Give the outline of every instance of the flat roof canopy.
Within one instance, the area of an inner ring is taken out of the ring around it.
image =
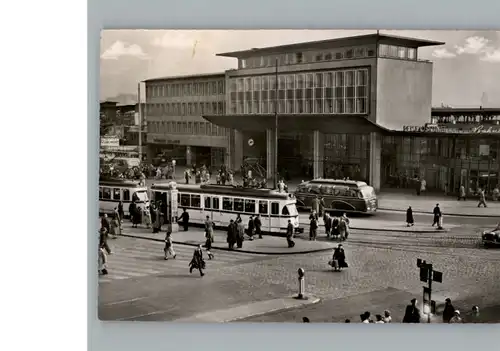
[[[487,115],[500,115],[500,108],[432,108],[432,113],[431,111],[432,116],[449,116],[453,115],[457,116],[458,115],[464,116]]]
[[[342,47],[353,46],[377,43],[410,47],[414,48],[432,46],[444,45],[446,43],[442,42],[414,38],[380,34],[374,34],[337,38],[325,40],[296,43],[271,47],[257,48],[253,48],[249,50],[245,50],[232,52],[220,53],[215,56],[242,58],[266,54],[273,54],[290,52],[302,50],[327,49]]]
[[[343,115],[318,114],[312,115],[292,115],[280,114],[278,117],[278,126],[281,131],[306,131],[319,130],[326,133],[351,133],[364,134],[372,132],[390,132],[387,129],[370,121],[363,115],[351,115],[347,116]],[[264,131],[267,129],[274,129],[275,125],[275,114],[268,114],[266,115],[211,115],[203,116],[203,118],[212,123],[221,127],[230,128],[242,131]]]

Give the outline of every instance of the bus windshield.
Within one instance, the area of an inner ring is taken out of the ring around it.
[[[143,202],[149,201],[148,197],[147,192],[146,190],[142,190],[135,192],[132,197],[134,201],[145,201]]]
[[[374,197],[375,197],[375,193],[373,188],[370,186],[365,186],[367,187],[363,187],[360,189],[363,196],[363,198],[368,199]]]

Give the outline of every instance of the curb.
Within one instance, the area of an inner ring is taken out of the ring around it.
[[[445,216],[462,217],[468,217],[475,218],[473,217],[480,218],[499,218],[500,216],[500,215],[479,215],[463,214],[449,213],[445,213]],[[388,211],[405,213],[406,211],[407,210],[399,209],[395,209],[385,208],[379,207],[378,209],[382,211]],[[413,213],[424,214],[432,215],[432,213],[424,211],[421,211],[413,210]]]
[[[265,252],[239,249],[231,250],[225,247],[217,247],[212,245],[212,249],[215,249],[223,251],[239,252],[251,254],[268,255],[296,255],[325,252],[333,250],[333,246],[329,248],[326,248],[310,250],[291,252]],[[123,233],[117,236],[135,238],[152,241],[161,242],[163,243],[165,241],[162,239],[145,237],[140,235],[124,234]],[[174,244],[195,247],[196,247],[200,244],[181,242],[177,241],[173,241]]]
[[[395,229],[391,229],[371,228],[362,228],[352,227],[349,229],[357,230],[361,230],[383,232],[394,232],[407,233],[414,234],[423,233],[421,234],[428,233],[439,233],[448,232],[451,230],[446,228],[445,228],[441,230],[437,229],[430,230],[413,230]]]
[[[219,312],[226,313],[239,308],[250,306],[252,303],[236,306],[223,310],[217,310],[196,315],[185,318],[181,318],[171,322],[182,323],[190,322],[201,323],[226,323],[240,321],[265,315],[290,310],[299,309],[319,303],[321,299],[313,296],[309,296],[304,300],[297,300],[295,296],[289,296],[285,298],[269,300],[267,301],[279,300],[289,300],[304,301],[300,304],[271,308],[267,310],[247,313],[244,315],[236,316],[225,318],[215,318],[211,317]],[[265,303],[266,301],[261,301],[257,303]]]

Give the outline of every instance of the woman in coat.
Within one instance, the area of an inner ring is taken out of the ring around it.
[[[336,271],[340,271],[344,268],[345,268],[349,267],[346,261],[345,252],[343,248],[342,244],[339,244],[337,248],[334,249],[333,257],[332,258],[331,265],[334,269]]]
[[[194,269],[198,269],[200,273],[200,276],[204,276],[203,269],[205,269],[205,262],[203,259],[203,254],[201,245],[199,245],[195,250],[193,254],[193,257],[189,264],[189,268],[191,274]]]
[[[409,227],[414,225],[414,221],[413,214],[411,206],[409,206],[406,212],[406,222],[408,227]]]

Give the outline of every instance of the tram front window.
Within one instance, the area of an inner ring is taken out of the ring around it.
[[[294,216],[298,215],[298,212],[295,205],[293,204],[287,204],[283,209],[282,214],[285,215],[289,215]]]
[[[134,201],[144,201],[144,202],[148,201],[148,198],[147,191],[143,190],[141,191],[134,192],[132,197]]]

